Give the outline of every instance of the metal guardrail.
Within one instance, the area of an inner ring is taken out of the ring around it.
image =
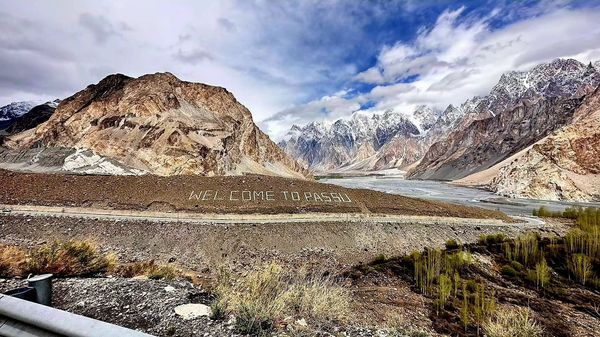
[[[120,337],[152,337],[152,335],[147,334],[90,318],[68,312],[32,302],[0,294],[0,336],[13,337],[55,337],[59,336],[74,337],[107,337],[111,336]]]

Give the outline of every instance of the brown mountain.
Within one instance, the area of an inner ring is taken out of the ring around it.
[[[236,175],[252,173],[302,178],[309,177],[308,172],[285,154],[254,123],[250,111],[237,101],[233,95],[224,88],[182,81],[170,73],[157,73],[134,78],[119,74],[108,76],[97,84],[92,85],[61,102],[49,120],[36,128],[9,137],[4,144],[13,150],[44,148],[74,148],[79,156],[99,157],[135,170],[160,175]]]

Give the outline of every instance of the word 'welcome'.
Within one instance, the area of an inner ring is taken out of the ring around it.
[[[188,199],[200,201],[240,201],[244,202],[259,201],[288,201],[297,202],[304,201],[311,202],[334,203],[352,203],[351,199],[346,193],[326,192],[308,192],[286,191],[261,191],[239,190],[226,191],[214,190],[204,190],[200,191],[192,191]]]

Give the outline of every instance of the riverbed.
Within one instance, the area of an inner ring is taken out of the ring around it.
[[[393,194],[398,194],[425,199],[442,201],[459,204],[475,206],[502,211],[509,215],[524,216],[530,216],[533,210],[543,206],[554,211],[576,206],[589,207],[600,207],[600,203],[592,203],[557,201],[552,201],[529,199],[516,199],[503,197],[482,189],[459,186],[444,182],[436,181],[407,180],[400,176],[362,176],[364,177],[325,178],[319,179],[320,182],[332,184],[350,188],[362,188],[375,190]]]

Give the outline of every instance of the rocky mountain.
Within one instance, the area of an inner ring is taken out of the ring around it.
[[[594,90],[600,83],[600,71],[593,64],[585,65],[575,60],[558,59],[550,63],[538,65],[529,71],[523,72],[514,71],[503,75],[497,85],[493,87],[489,95],[472,99],[461,106],[460,117],[452,123],[452,132],[438,138],[437,142],[433,143],[418,165],[408,173],[408,178],[450,180],[464,177],[472,173],[486,169],[539,140],[551,132],[569,123],[580,97]]]
[[[600,86],[594,93],[585,98],[584,102],[575,112],[572,123],[560,129],[539,141],[515,158],[500,164],[498,172],[492,179],[489,187],[497,193],[505,196],[554,200],[600,201]]]
[[[332,123],[314,122],[302,127],[294,125],[284,138],[279,144],[285,151],[314,172],[330,172],[345,167],[355,165],[362,170],[368,170],[381,166],[376,159],[372,165],[360,164],[373,159],[377,152],[394,139],[412,139],[420,136],[423,125],[418,122],[428,123],[429,118],[424,112],[419,119],[410,120],[406,115],[389,110],[381,114],[368,115],[358,112],[348,119],[339,119]],[[395,158],[388,161],[397,161]]]
[[[26,113],[40,103],[33,101],[25,101],[21,102],[14,102],[6,106],[0,107],[0,130],[5,128],[9,125],[12,120],[21,116]]]
[[[11,135],[36,127],[40,124],[48,120],[53,113],[61,100],[57,100],[38,105],[35,106],[25,113],[8,121],[7,121],[5,129],[0,129],[0,134]]]
[[[12,151],[36,151],[40,149],[72,149],[62,169],[67,169],[75,161],[83,166],[92,164],[118,166],[119,171],[150,173],[160,175],[237,175],[252,173],[302,178],[309,177],[309,173],[281,150],[254,124],[250,111],[237,101],[233,95],[224,88],[182,81],[169,73],[157,73],[134,78],[119,74],[109,76],[62,101],[48,121],[35,128],[7,137],[4,144]]]

